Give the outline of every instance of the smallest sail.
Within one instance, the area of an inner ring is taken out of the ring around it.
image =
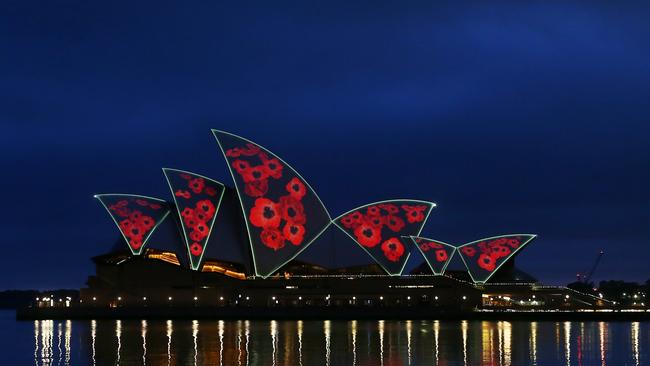
[[[140,255],[152,233],[167,216],[170,211],[168,204],[163,200],[146,196],[127,194],[101,194],[95,196],[106,209],[117,226],[133,255]]]
[[[410,236],[412,237],[409,237],[423,257],[430,268],[435,275],[443,275],[456,250],[454,246],[443,242],[421,237]]]

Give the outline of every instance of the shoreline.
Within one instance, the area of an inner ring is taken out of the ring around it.
[[[650,311],[523,311],[465,311],[434,309],[427,307],[396,308],[392,307],[360,308],[321,307],[299,308],[279,308],[257,307],[232,308],[222,307],[155,307],[85,308],[28,308],[16,309],[16,319],[20,321],[54,319],[180,319],[280,320],[490,320],[561,321],[650,321]]]

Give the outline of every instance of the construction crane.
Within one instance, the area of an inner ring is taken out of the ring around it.
[[[585,274],[584,272],[580,273],[577,273],[577,281],[580,282],[585,283],[589,283],[589,282],[596,270],[604,254],[604,250],[600,250],[593,265],[588,273]]]

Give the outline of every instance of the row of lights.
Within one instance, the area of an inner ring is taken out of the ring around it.
[[[124,299],[120,296],[118,296],[116,301],[121,301]],[[276,296],[272,296],[272,300],[278,303]],[[193,298],[194,301],[198,301],[200,299],[195,295]],[[325,298],[325,300],[330,300],[331,296],[328,294]],[[174,297],[169,296],[167,301],[172,301]],[[224,297],[220,295],[219,300],[224,302]],[[250,296],[246,296],[244,300],[248,301],[250,300]],[[384,296],[380,296],[378,300],[382,301],[384,300]],[[144,301],[148,301],[146,296],[141,298]],[[434,300],[439,300],[439,296],[434,296]],[[462,300],[466,300],[468,296],[462,296]],[[97,301],[97,297],[92,297],[92,301]],[[49,301],[49,298],[42,298],[43,301]],[[298,296],[298,300],[303,300],[302,296]],[[411,301],[411,296],[407,296],[407,300]],[[351,298],[356,301],[356,295]],[[505,300],[510,300],[510,298],[504,297]],[[242,298],[241,293],[237,297]],[[36,301],[39,301],[39,298],[36,298]],[[566,295],[567,299],[570,296]],[[60,298],[59,301],[63,301]],[[535,297],[533,294],[533,298]],[[71,298],[67,298],[68,300]]]

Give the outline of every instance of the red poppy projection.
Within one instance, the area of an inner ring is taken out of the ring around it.
[[[166,218],[170,211],[169,207],[165,201],[158,199],[145,196],[124,194],[102,194],[94,196],[99,200],[109,213],[111,217],[118,227],[133,255],[137,255],[141,254],[150,236],[158,225]]]
[[[473,281],[477,283],[486,283],[494,273],[517,252],[536,237],[536,235],[528,234],[510,234],[478,240],[470,243],[459,246],[457,249],[471,276]]]
[[[366,205],[346,213],[336,218],[333,222],[360,246],[390,275],[400,275],[410,254],[408,243],[408,239],[403,236],[418,236],[431,210],[436,205],[430,202],[411,200],[390,200]]]
[[[224,185],[212,179],[197,174],[185,171],[165,168],[163,170],[176,204],[184,239],[190,262],[190,267],[194,270],[200,270],[203,258],[225,189]]]
[[[420,237],[411,236],[410,239],[422,255],[430,268],[435,275],[443,275],[456,250],[454,246],[443,242]]]
[[[305,249],[326,229],[330,222],[330,216],[318,196],[302,177],[284,161],[266,149],[244,138],[221,131],[213,130],[214,135],[226,159],[236,187],[244,215],[249,236],[256,276],[268,277]]]

